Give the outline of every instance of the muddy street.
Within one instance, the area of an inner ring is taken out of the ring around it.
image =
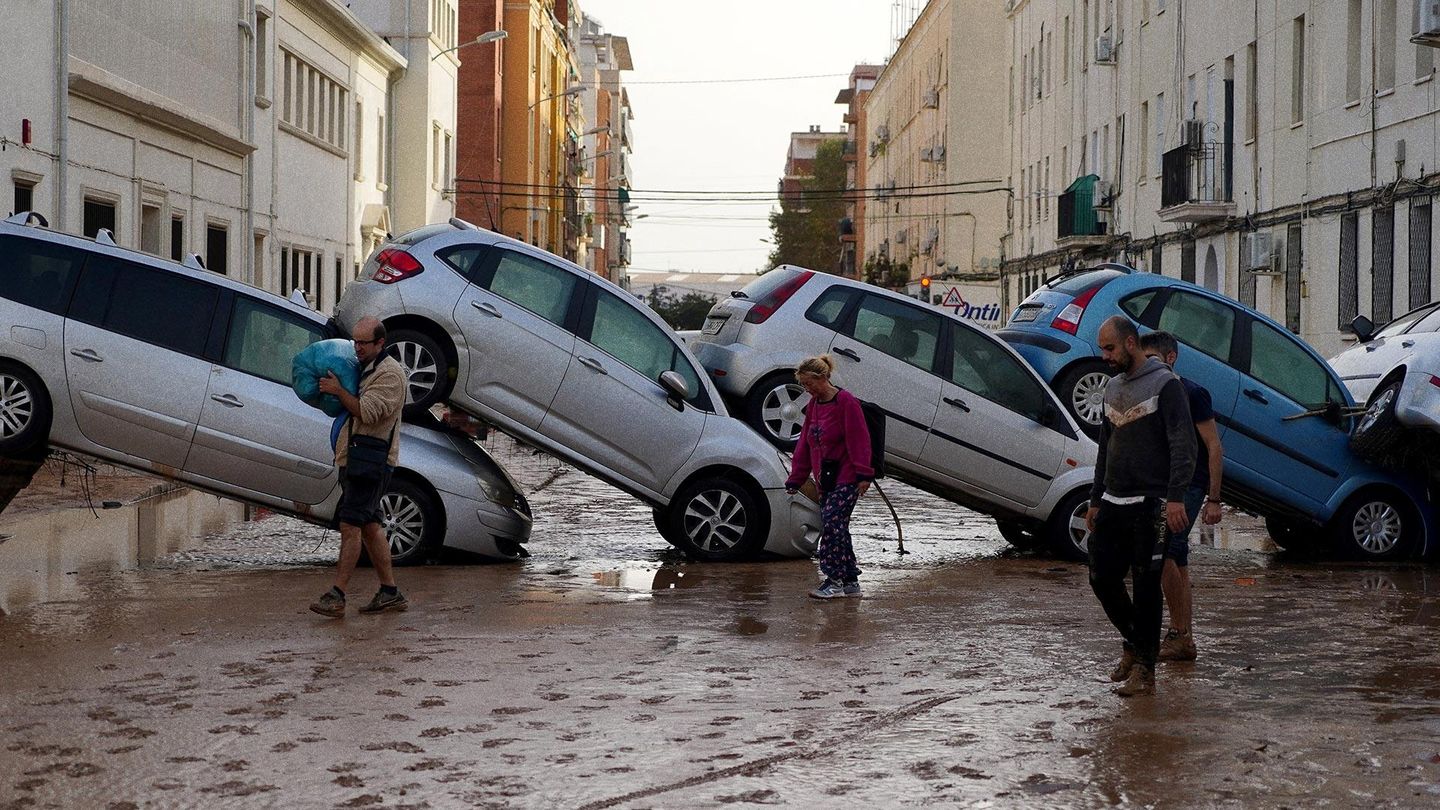
[[[323,620],[305,607],[327,585],[336,534],[280,517],[213,527],[208,513],[157,521],[179,527],[180,540],[74,551],[75,530],[40,532],[43,513],[0,518],[0,649],[0,807],[641,807],[792,805],[838,800],[859,806],[1429,807],[1440,801],[1440,655],[1435,646],[1440,575],[1426,565],[1362,567],[1278,555],[1252,520],[1236,514],[1192,553],[1199,661],[1160,665],[1157,696],[1122,701],[1104,678],[1120,647],[1091,593],[1083,566],[1011,551],[989,521],[894,483],[885,486],[904,520],[907,555],[897,556],[890,513],[871,495],[858,510],[855,527],[866,598],[819,603],[803,595],[814,579],[812,563],[690,564],[667,549],[641,505],[553,461],[495,438],[490,445],[533,495],[536,524],[528,561],[509,566],[454,559],[398,572],[413,607],[404,613]],[[374,580],[363,570],[351,588],[367,597]]]

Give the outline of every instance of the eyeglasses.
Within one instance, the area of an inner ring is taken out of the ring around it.
[[[379,338],[366,340],[358,339],[352,339],[353,343],[358,344],[371,344],[371,345],[379,343],[383,339]]]

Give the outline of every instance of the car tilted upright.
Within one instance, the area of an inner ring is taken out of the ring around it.
[[[948,312],[873,285],[784,264],[765,273],[711,309],[701,334],[690,343],[707,373],[736,404],[748,424],[778,446],[794,447],[809,398],[794,379],[794,369],[804,358],[828,352],[837,364],[834,383],[879,406],[886,412],[886,462],[889,475],[995,518],[1006,538],[1021,547],[1048,544],[1065,556],[1082,557],[1088,538],[1083,519],[1097,449],[1059,405],[1051,391],[1008,345]]]
[[[323,524],[332,524],[340,492],[330,440],[331,418],[301,402],[290,387],[292,357],[311,342],[337,336],[327,319],[307,307],[200,268],[121,248],[103,231],[96,241],[45,229],[34,215],[19,214],[0,224],[0,412],[0,454],[15,455],[47,443]],[[399,465],[380,503],[395,563],[417,563],[442,544],[496,558],[519,559],[533,526],[528,504],[511,477],[477,444],[453,433],[402,425]]]
[[[667,541],[702,559],[738,559],[764,552],[808,557],[818,540],[819,512],[807,497],[785,494],[786,459],[727,413],[724,403],[681,339],[657,315],[628,292],[570,262],[519,241],[454,218],[401,235],[382,246],[343,293],[335,309],[340,326],[349,331],[364,316],[380,317],[389,331],[389,348],[407,370],[409,407],[424,410],[444,400],[648,503],[654,508],[656,526]]]

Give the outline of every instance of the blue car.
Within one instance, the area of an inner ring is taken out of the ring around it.
[[[1103,320],[1121,314],[1135,322],[1142,333],[1165,329],[1182,344],[1175,372],[1208,388],[1225,451],[1223,494],[1226,501],[1265,518],[1272,539],[1283,548],[1326,548],[1364,559],[1389,559],[1432,552],[1437,546],[1434,512],[1422,481],[1368,463],[1352,453],[1349,446],[1354,400],[1335,372],[1318,353],[1279,324],[1233,300],[1193,284],[1115,264],[1106,264],[1054,277],[1015,308],[1007,327],[998,333],[1039,372],[1086,431],[1098,436],[1102,393],[1111,371],[1101,358],[1096,339]]]

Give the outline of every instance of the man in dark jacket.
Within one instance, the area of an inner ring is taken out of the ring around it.
[[[1105,612],[1124,638],[1123,656],[1109,678],[1122,684],[1114,691],[1123,697],[1152,693],[1162,618],[1161,577],[1170,531],[1181,531],[1188,522],[1183,500],[1192,477],[1196,456],[1194,430],[1185,390],[1179,379],[1162,363],[1143,355],[1134,323],[1122,316],[1114,316],[1103,322],[1098,336],[1103,358],[1119,373],[1106,385],[1099,447],[1087,518],[1091,585]],[[1133,602],[1124,582],[1127,567],[1133,580]]]

